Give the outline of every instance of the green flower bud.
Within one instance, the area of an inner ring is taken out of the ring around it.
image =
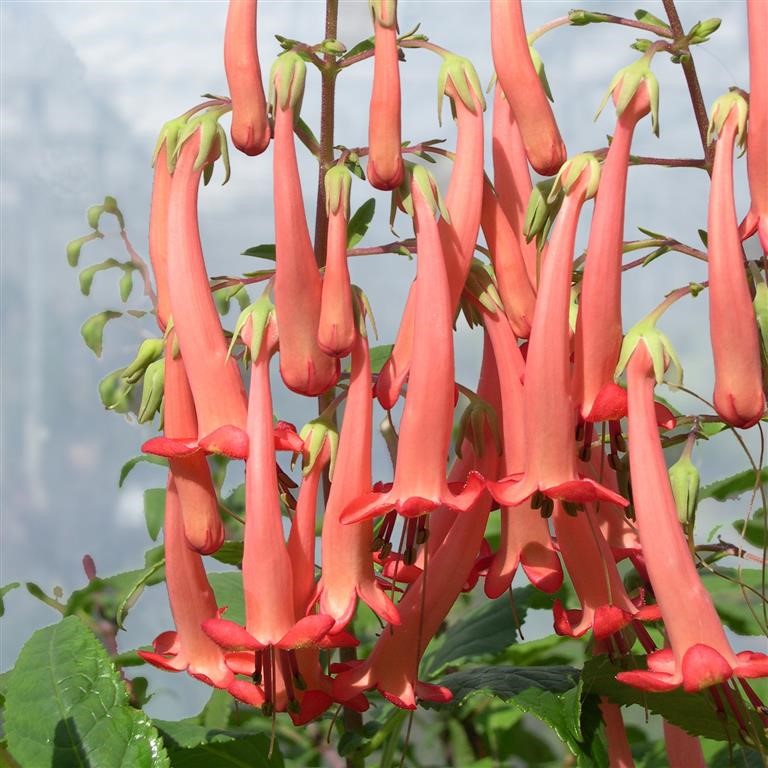
[[[131,384],[135,384],[144,376],[150,365],[162,357],[164,348],[164,340],[161,338],[151,338],[143,341],[140,346],[136,356],[132,362],[125,368],[122,375],[125,380]]]
[[[700,473],[691,460],[689,448],[687,447],[678,461],[669,468],[669,478],[680,523],[687,525],[694,520],[697,505],[700,482]]]
[[[149,422],[160,409],[163,400],[164,384],[164,359],[158,359],[147,366],[144,376],[144,380],[141,401],[137,415],[139,423]]]

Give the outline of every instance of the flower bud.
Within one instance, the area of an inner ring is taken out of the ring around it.
[[[146,369],[144,376],[144,380],[141,401],[137,415],[138,423],[145,423],[151,420],[155,414],[159,412],[163,400],[164,386],[164,359],[158,359],[151,363]]]
[[[697,506],[700,481],[699,471],[691,461],[689,448],[687,447],[678,461],[669,468],[669,477],[679,520],[682,524],[687,525],[693,521]]]
[[[160,338],[151,338],[143,341],[140,346],[136,356],[132,362],[124,369],[122,376],[125,380],[131,384],[137,383],[145,374],[149,366],[162,356],[164,347],[164,341]]]

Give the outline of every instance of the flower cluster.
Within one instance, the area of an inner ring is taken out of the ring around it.
[[[371,0],[372,43],[358,55],[374,57],[367,147],[347,148],[316,140],[300,120],[307,62],[340,68],[337,40],[312,47],[286,40],[264,91],[256,45],[256,0],[230,0],[223,51],[230,98],[215,98],[164,125],[156,151],[149,251],[157,285],[157,323],[163,336],[164,380],[162,435],[145,442],[144,451],[169,459],[165,520],[166,581],[176,631],[161,633],[142,657],[158,667],[188,673],[246,703],[306,723],[336,703],[362,712],[372,688],[399,707],[414,709],[419,700],[448,701],[450,689],[419,679],[420,659],[459,596],[480,581],[489,599],[504,594],[520,569],[535,588],[552,595],[568,579],[579,605],[553,600],[553,631],[576,638],[591,633],[594,651],[620,658],[640,647],[648,667],[620,672],[620,682],[653,692],[726,686],[729,702],[737,679],[755,705],[747,679],[768,676],[768,654],[733,651],[691,554],[677,486],[670,482],[659,428],[674,428],[675,417],[654,395],[676,355],[655,324],[666,306],[694,289],[679,290],[642,322],[625,333],[621,314],[624,213],[633,135],[647,115],[658,131],[658,84],[651,68],[655,47],[616,75],[605,98],[617,107],[610,147],[567,157],[535,53],[528,45],[520,0],[491,2],[491,39],[496,75],[492,125],[492,178],[484,174],[484,93],[472,63],[415,35],[398,36],[397,0]],[[766,408],[760,338],[742,241],[757,231],[766,247],[767,87],[765,38],[768,3],[749,2],[752,101],[735,91],[716,101],[709,136],[714,141],[707,253],[716,412],[724,424],[746,429],[764,418]],[[219,158],[227,166],[227,136],[218,121],[231,110],[233,146],[248,156],[273,153],[275,266],[240,286],[265,281],[263,293],[244,309],[232,334],[224,330],[211,290],[198,227],[198,191]],[[367,330],[371,309],[348,271],[351,198],[364,173],[372,187],[392,192],[393,206],[407,216],[414,235],[398,246],[415,252],[417,269],[391,353],[374,374]],[[457,126],[456,152],[401,142],[401,72],[402,48],[422,46],[442,56],[437,93],[448,100]],[[235,623],[217,604],[201,557],[218,551],[227,534],[208,458],[213,454],[244,464],[245,518],[241,550],[245,623]],[[482,332],[483,356],[476,392],[456,384],[454,324],[459,311]],[[323,172],[315,242],[310,235],[296,152],[297,135],[318,154]],[[352,622],[361,599],[386,626],[367,657],[327,664],[328,651],[356,646]],[[274,418],[273,388],[279,383],[296,394],[320,399],[321,414],[300,431]],[[733,196],[734,144],[746,144],[752,196],[750,212],[740,228]],[[393,479],[372,477],[373,416],[379,404],[386,410]],[[417,157],[442,155],[454,161],[445,194]],[[626,751],[618,708],[606,699],[601,705],[614,753]],[[585,259],[575,253],[577,230],[592,206]],[[483,538],[490,514],[500,515],[500,536],[494,551]],[[299,492],[282,465],[290,456],[303,462]],[[627,558],[638,573],[633,588],[618,567]],[[488,260],[474,258],[481,231]],[[534,186],[530,169],[552,179]],[[669,733],[682,747],[685,734]]]

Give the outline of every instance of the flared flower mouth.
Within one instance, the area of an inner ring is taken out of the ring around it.
[[[593,480],[582,476],[548,487],[534,484],[526,481],[522,475],[512,475],[497,481],[487,481],[486,485],[489,491],[496,501],[506,506],[515,506],[521,504],[538,492],[553,501],[571,502],[577,504],[583,504],[600,500],[627,507],[629,503],[625,498]]]
[[[406,518],[415,518],[429,513],[438,508],[445,508],[458,512],[467,511],[475,504],[485,489],[486,481],[477,471],[470,471],[465,483],[447,483],[444,491],[438,496],[427,497],[417,496],[405,496],[397,493],[394,487],[387,491],[373,491],[360,497],[347,505],[340,515],[341,523],[351,524],[381,516],[393,511]]]

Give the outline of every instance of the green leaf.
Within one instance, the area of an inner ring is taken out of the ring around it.
[[[669,24],[646,10],[642,9],[637,9],[634,13],[636,19],[641,22],[647,24],[660,27],[667,30],[670,30]]]
[[[145,490],[143,495],[144,507],[144,514],[148,532],[152,541],[156,541],[159,533],[162,529],[164,519],[166,491],[164,488],[153,488]]]
[[[5,595],[16,588],[20,587],[20,582],[12,582],[0,587],[0,618],[4,615],[5,610],[4,605],[4,599]]]
[[[87,297],[90,293],[91,287],[96,273],[120,266],[120,262],[110,257],[104,261],[88,267],[82,270],[79,275],[79,281],[81,293]]]
[[[625,656],[624,666],[615,665],[605,654],[586,661],[582,673],[584,691],[606,696],[616,703],[625,706],[636,704],[649,711],[660,715],[670,722],[695,736],[701,736],[720,741],[730,741],[735,744],[743,743],[739,735],[739,727],[730,709],[718,715],[707,692],[694,694],[679,689],[663,693],[648,692],[618,682],[614,676],[625,669],[645,669],[645,656]],[[758,731],[762,734],[762,727],[756,713],[750,712],[750,718]]]
[[[654,232],[646,228],[640,227],[638,225],[638,230],[649,237],[658,240],[664,240],[668,239],[666,235]]]
[[[501,599],[485,602],[450,626],[442,636],[442,642],[428,658],[428,669],[431,676],[437,674],[449,665],[459,665],[469,659],[498,654],[517,641],[515,618],[509,598],[505,596]],[[526,599],[518,600],[521,595],[533,590],[532,586],[515,590],[515,606],[518,622],[523,624],[527,610]]]
[[[23,766],[40,766],[104,768],[170,768],[169,759],[158,733],[144,713],[129,706],[126,689],[101,643],[77,618],[71,617],[34,633],[24,646],[17,660],[8,686],[5,722],[9,751]]]
[[[209,556],[222,563],[230,565],[241,565],[243,557],[243,540],[226,540],[218,550]]]
[[[282,768],[284,763],[276,742],[270,758],[269,754],[270,739],[262,733],[244,738],[233,739],[225,742],[210,742],[188,749],[177,749],[169,750],[173,768],[252,768]]]
[[[359,207],[351,217],[348,224],[347,247],[350,249],[360,242],[366,233],[374,216],[376,203],[374,198],[370,198]]]
[[[371,362],[372,373],[376,374],[381,372],[384,365],[390,356],[394,345],[389,344],[388,344],[371,347],[369,351]]]
[[[242,574],[238,571],[227,572],[208,573],[208,577],[219,607],[227,607],[225,618],[231,621],[245,625],[245,611],[242,584]]]
[[[170,752],[181,749],[188,749],[209,742],[226,742],[238,738],[245,738],[256,735],[257,731],[231,730],[224,728],[214,728],[200,724],[196,718],[189,718],[177,721],[168,721],[156,719],[152,722],[160,733],[167,747]],[[226,692],[219,692],[227,694],[231,703],[232,699]],[[175,768],[175,761],[172,766]]]
[[[121,467],[118,484],[118,487],[122,487],[127,477],[137,464],[143,462],[154,464],[166,467],[168,466],[168,459],[161,457],[147,454],[134,457],[129,460]]]
[[[734,632],[740,635],[763,636],[764,630],[760,623],[764,621],[761,596],[762,592],[762,571],[755,568],[745,568],[740,572],[736,569],[718,567],[715,573],[705,571],[701,573],[702,582],[710,593],[722,622]],[[740,587],[741,582],[745,588]]]
[[[719,501],[723,501],[736,498],[756,487],[756,472],[750,469],[719,480],[705,486],[700,490],[699,499],[713,498]],[[760,471],[759,483],[768,483],[768,466]]]
[[[97,357],[101,357],[102,349],[104,327],[109,320],[120,317],[122,313],[110,310],[106,310],[87,319],[81,328],[81,334],[86,344],[94,353]]]
[[[266,259],[274,261],[276,260],[276,248],[275,244],[262,244],[245,249],[242,253],[243,255]]]
[[[133,289],[133,266],[126,268],[124,266],[124,272],[119,282],[119,288],[121,300],[126,303]]]
[[[604,746],[597,743],[597,733],[594,727],[595,712],[590,712],[590,730],[586,740],[581,723],[581,687],[578,669],[566,666],[526,667],[492,666],[482,666],[462,670],[446,676],[440,682],[454,693],[453,706],[461,705],[470,697],[480,694],[488,695],[502,700],[524,712],[530,713],[549,726],[579,760],[579,765],[588,766],[606,765],[608,760],[603,758]],[[590,708],[596,708],[596,702],[590,701]]]
[[[748,521],[741,519],[737,520],[732,523],[733,528],[750,544],[760,549],[764,549],[768,542],[768,538],[766,534],[766,512],[765,508],[759,508],[753,512]]]
[[[374,40],[372,36],[360,42],[351,48],[345,55],[341,57],[342,61],[362,53],[373,50],[374,46]]]

